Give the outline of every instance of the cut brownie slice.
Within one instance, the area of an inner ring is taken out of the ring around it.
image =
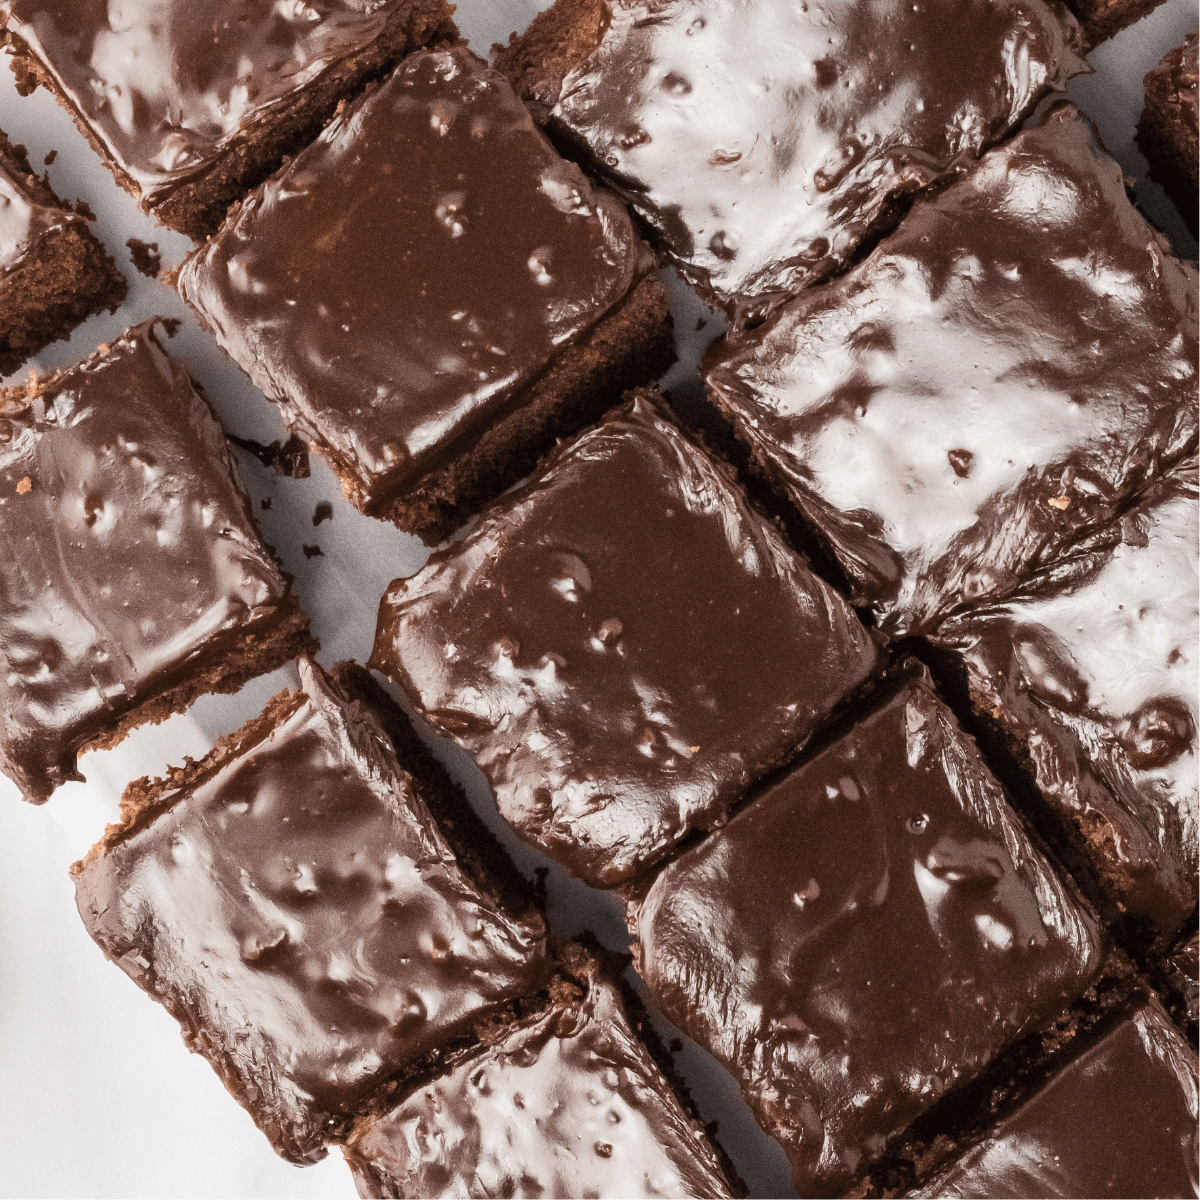
[[[320,4],[234,0],[164,0],[115,8],[106,0],[7,0],[2,10],[19,90],[27,94],[40,84],[51,89],[110,168],[118,183],[163,224],[199,240],[216,229],[231,204],[318,133],[338,104],[415,47],[457,36],[446,0],[323,0]]]
[[[112,746],[136,725],[160,721],[206,692],[234,692],[242,683],[317,645],[286,577],[262,541],[218,419],[187,373],[164,352],[160,324],[152,320],[132,329],[79,366],[0,395],[0,767],[32,802],[44,802],[60,783],[79,778],[75,756],[86,749]]]
[[[1151,173],[1175,199],[1194,233],[1197,225],[1198,159],[1200,152],[1200,132],[1198,128],[1198,35],[1189,34],[1183,45],[1167,53],[1156,68],[1145,75],[1145,104],[1137,129],[1137,139],[1150,164]]]
[[[1200,845],[1200,765],[1198,759],[1200,608],[1197,597],[1200,532],[1196,460],[1156,484],[1144,500],[1052,568],[1033,576],[1013,598],[943,623],[933,639],[963,656],[974,708],[997,725],[1032,775],[1044,800],[1075,827],[1075,839],[1110,897],[1125,911],[1150,921],[1164,946],[1196,907]]]
[[[24,148],[13,143],[0,131],[0,375],[9,375],[26,359],[52,341],[66,337],[85,317],[105,309],[114,312],[126,296],[127,282],[88,226],[88,216],[60,201],[47,182],[32,174]]]
[[[1016,1197],[1166,1198],[1196,1195],[1200,1176],[1197,1165],[1198,1078],[1196,1053],[1172,1025],[1160,1004],[1152,998],[1084,1047],[1033,1095],[997,1122],[985,1139],[909,1195],[923,1197]]]
[[[611,887],[639,873],[691,830],[717,824],[757,778],[790,760],[824,718],[880,661],[878,645],[844,601],[787,548],[778,530],[749,505],[730,473],[682,434],[655,393],[642,392],[600,425],[560,448],[531,480],[495,503],[465,538],[436,554],[414,578],[394,582],[382,601],[371,665],[397,679],[426,718],[471,751],[492,785],[501,812],[522,834],[588,882]]]
[[[715,1150],[700,1123],[691,1117],[628,1017],[617,979],[586,948],[573,944],[565,947],[568,974],[559,975],[551,989],[553,1001],[540,1012],[489,1032],[486,1047],[463,1058],[450,1071],[425,1083],[383,1116],[362,1120],[344,1149],[362,1197],[493,1197],[497,1196],[654,1197],[728,1197],[734,1194]]]
[[[936,0],[916,6],[908,0],[844,0],[812,6],[763,0],[560,0],[497,57],[497,64],[538,107],[553,135],[576,148],[593,170],[617,187],[653,229],[669,261],[712,302],[755,310],[774,293],[792,293],[843,268],[863,241],[895,222],[901,197],[960,168],[1018,124],[1045,94],[1086,68],[1073,21],[1059,5],[1038,0]]]
[[[512,867],[494,865],[495,851],[461,796],[420,744],[400,713],[363,670],[344,663],[332,680],[307,658],[300,663],[301,688],[275,696],[264,712],[204,758],[159,780],[134,782],[123,797],[123,819],[75,870],[79,913],[103,951],[180,1021],[188,1047],[206,1057],[283,1157],[299,1164],[317,1161],[399,1072],[426,1066],[471,1037],[475,1024],[548,980],[543,921]]]
[[[763,1127],[782,1142],[800,1195],[840,1195],[883,1153],[886,1144],[948,1090],[973,1078],[1011,1041],[1054,1017],[1087,987],[1103,963],[1099,927],[1029,840],[996,781],[921,672],[907,679],[883,706],[819,755],[768,789],[724,828],[662,870],[635,915],[640,970],[666,1014],[731,1069]]]
[[[1100,151],[1086,118],[1062,101],[1049,107],[1039,124],[987,155],[969,176],[935,198],[918,201],[899,229],[849,274],[790,303],[760,330],[730,339],[709,364],[710,393],[749,444],[757,467],[782,496],[796,505],[842,562],[857,601],[871,606],[891,635],[926,632],[955,609],[1012,594],[1030,571],[1053,564],[1073,541],[1110,520],[1132,495],[1195,448],[1197,435],[1197,275],[1194,265],[1179,263],[1127,200],[1120,167]]]
[[[1085,44],[1090,49],[1151,13],[1161,4],[1164,0],[1065,0],[1080,24]]]
[[[674,355],[667,298],[619,200],[591,188],[578,168],[558,157],[502,77],[462,46],[411,55],[388,81],[342,113],[309,148],[247,201],[213,241],[186,262],[179,288],[253,380],[330,462],[356,506],[436,543],[488,498],[523,476],[554,439],[595,418],[622,389],[661,374]]]

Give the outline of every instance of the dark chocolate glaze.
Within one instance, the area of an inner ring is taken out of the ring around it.
[[[144,701],[205,670],[240,637],[272,626],[288,601],[289,586],[260,540],[220,425],[207,401],[162,347],[161,328],[152,320],[130,330],[110,347],[46,385],[40,395],[0,402],[0,767],[33,802],[44,801],[60,782],[79,778],[75,753]]]
[[[1195,1196],[1200,1185],[1196,1054],[1175,1029],[1157,1001],[1150,1001],[1128,1016],[1056,1074],[1036,1094],[997,1124],[985,1140],[910,1196],[925,1197],[1097,1198],[1166,1198]]]
[[[731,338],[710,364],[709,387],[778,489],[795,503],[841,560],[857,599],[875,609],[883,629],[894,635],[925,632],[955,609],[1011,594],[1029,571],[1053,563],[1071,542],[1111,519],[1127,498],[1197,445],[1197,276],[1195,266],[1178,262],[1126,198],[1120,167],[1098,149],[1087,120],[1065,102],[1050,106],[1041,123],[988,154],[970,175],[935,198],[918,201],[899,229],[848,275],[802,296],[749,336]]]
[[[473,1027],[475,1021],[516,995],[537,989],[547,978],[543,921],[535,913],[516,919],[464,874],[375,716],[361,701],[349,702],[310,660],[301,660],[301,687],[290,710],[225,761],[160,797],[170,806],[91,861],[76,878],[77,902],[86,927],[107,955],[181,1022],[188,1047],[206,1056],[281,1155],[297,1163],[315,1162],[387,1076]]]
[[[345,1150],[361,1196],[480,1197],[727,1197],[732,1194],[702,1126],[689,1120],[654,1061],[629,1024],[616,988],[597,979],[579,1006],[559,1006],[513,1027],[488,1049],[418,1090],[385,1116],[358,1128]]]
[[[219,236],[184,264],[179,288],[267,397],[280,403],[291,426],[322,446],[366,509],[438,464],[456,442],[483,429],[554,356],[625,296],[646,264],[626,212],[614,197],[593,190],[578,168],[557,156],[507,82],[464,47],[414,53],[385,83],[336,119],[316,142],[249,198]]]
[[[636,915],[641,971],[664,1012],[731,1069],[762,1126],[781,1141],[789,1156],[799,1195],[840,1195],[898,1133],[953,1086],[974,1077],[1008,1042],[1054,1016],[1089,985],[1104,958],[1101,932],[1029,841],[1000,788],[923,675],[906,682],[890,701],[817,757],[770,788],[718,833],[662,870]]]
[[[1200,658],[1198,552],[1200,528],[1195,458],[1161,481],[1144,501],[1070,553],[1056,568],[1034,575],[1013,598],[946,622],[933,637],[965,659],[974,702],[1022,747],[1042,795],[1085,828],[1097,871],[1124,910],[1150,919],[1167,940],[1196,907],[1200,848],[1200,697],[1196,694]]]
[[[654,228],[675,265],[706,294],[721,303],[777,292],[793,292],[842,268],[871,229],[890,218],[891,201],[957,169],[1010,131],[1050,89],[1062,89],[1070,76],[1084,69],[1077,26],[1061,7],[1036,0],[969,0],[956,4],[847,0],[781,4],[768,0],[615,0],[605,8],[610,17],[597,48],[562,80],[558,94],[538,97],[553,104],[549,127],[584,145],[595,167],[614,183]]]
[[[372,665],[396,679],[430,721],[469,749],[489,778],[501,812],[522,834],[593,885],[612,886],[644,869],[691,829],[711,826],[766,771],[787,761],[834,705],[877,666],[880,650],[848,606],[787,548],[777,530],[749,506],[729,473],[683,436],[659,401],[642,392],[628,406],[556,453],[533,480],[498,501],[465,539],[436,554],[416,577],[395,581],[382,599]]]
[[[23,262],[46,236],[72,225],[85,230],[88,226],[86,219],[73,211],[41,203],[29,188],[28,179],[19,169],[19,165],[2,153],[7,140],[0,140],[0,271],[7,271]]]

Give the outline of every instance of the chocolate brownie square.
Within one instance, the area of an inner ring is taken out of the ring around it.
[[[626,197],[653,232],[668,261],[709,300],[743,316],[843,269],[863,244],[895,223],[909,194],[954,172],[1017,126],[1043,96],[1086,68],[1075,22],[1054,0],[966,0],[962,3],[848,0],[816,5],[758,0],[560,0],[497,56],[497,63],[542,116],[549,131]]]
[[[263,544],[219,421],[192,379],[163,349],[163,324],[151,319],[76,367],[0,394],[0,767],[33,803],[44,802],[60,783],[81,777],[75,758],[82,750],[113,746],[137,725],[159,722],[207,692],[234,692],[246,681],[317,645],[286,576]]]
[[[111,258],[91,232],[85,211],[67,205],[56,196],[47,181],[33,175],[23,146],[15,145],[0,131],[0,375],[9,375],[24,361],[52,341],[66,337],[85,317],[105,309],[113,312],[124,299],[128,285]]]
[[[386,1114],[360,1121],[344,1150],[362,1196],[479,1197],[513,1196],[638,1197],[730,1197],[733,1193],[720,1157],[631,1021],[617,977],[583,946],[565,946],[566,968],[551,985],[552,1001],[535,1014],[489,1031],[487,1044],[411,1093]]]
[[[665,1013],[731,1070],[761,1125],[784,1145],[799,1195],[839,1195],[855,1184],[892,1140],[938,1099],[976,1076],[1006,1045],[1049,1020],[1087,988],[1103,963],[1103,943],[1097,922],[1031,843],[1005,794],[920,671],[876,711],[811,760],[768,788],[725,827],[663,869],[634,915],[640,971]]]
[[[216,238],[184,263],[180,292],[293,427],[329,460],[355,505],[435,544],[492,495],[519,479],[558,437],[595,418],[625,387],[654,378],[674,355],[666,292],[651,271],[652,259],[617,198],[592,188],[577,167],[559,158],[504,79],[464,47],[412,54],[388,80],[341,114],[310,147],[245,202]]]
[[[123,187],[161,223],[199,240],[215,230],[232,203],[318,134],[339,103],[415,48],[457,36],[446,0],[323,0],[318,4],[297,0],[169,0],[114,6],[107,0],[6,0],[2,14],[19,90],[26,94],[43,84],[55,94]]]
[[[557,450],[530,480],[492,505],[466,537],[437,553],[415,577],[394,581],[381,602],[372,665],[399,682],[422,715],[469,750],[489,779],[502,815],[525,837],[593,886],[616,886],[644,870],[690,832],[720,823],[757,778],[789,761],[829,714],[881,661],[879,645],[844,601],[789,550],[777,528],[749,504],[730,472],[681,432],[657,393],[641,392],[598,426]]]
[[[1164,0],[1065,0],[1068,6],[1079,22],[1086,47],[1091,49],[1152,12],[1161,4]]]
[[[1195,265],[1179,263],[1126,198],[1121,168],[1098,148],[1090,125],[1074,106],[1060,101],[1043,112],[1040,123],[988,154],[967,177],[935,197],[918,201],[897,231],[850,273],[797,299],[748,336],[731,337],[707,364],[710,393],[749,445],[757,468],[783,498],[796,506],[842,563],[857,602],[871,607],[885,632],[897,636],[926,632],[954,611],[1014,593],[1030,572],[1053,565],[1072,543],[1112,520],[1133,495],[1197,447],[1197,275]]]
[[[354,1117],[383,1101],[407,1070],[422,1069],[471,1039],[475,1025],[548,980],[544,922],[522,882],[477,824],[461,795],[418,741],[402,715],[362,669],[345,663],[329,677],[311,659],[300,660],[300,689],[279,693],[262,713],[198,762],[130,785],[123,799],[123,818],[74,870],[79,911],[90,933],[107,955],[181,1023],[188,1048],[205,1056],[281,1155],[300,1165],[324,1158],[326,1143],[344,1138]]]
[[[1159,181],[1175,200],[1194,233],[1197,227],[1198,159],[1200,136],[1198,129],[1198,35],[1189,34],[1182,45],[1164,55],[1157,67],[1144,76],[1145,104],[1137,128],[1137,141],[1149,161],[1151,176]]]

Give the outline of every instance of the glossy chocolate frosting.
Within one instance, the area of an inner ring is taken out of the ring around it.
[[[583,145],[595,166],[620,189],[654,229],[680,272],[719,303],[799,289],[843,267],[870,230],[894,220],[892,200],[960,167],[1010,131],[1050,89],[1062,89],[1071,75],[1085,69],[1077,27],[1062,7],[1035,0],[968,0],[964,3],[849,0],[781,4],[770,0],[612,0],[596,48],[541,99],[553,105],[548,127]]]
[[[1130,496],[1197,445],[1197,273],[1177,260],[1126,198],[1120,167],[1098,149],[1087,121],[1065,101],[1050,107],[1040,124],[988,154],[970,175],[935,198],[917,202],[898,230],[849,274],[792,302],[753,335],[730,339],[710,364],[709,387],[776,486],[795,503],[841,560],[857,599],[875,609],[884,630],[893,635],[926,632],[950,611],[1012,593],[1029,571],[1054,563],[1072,541],[1110,520]]]
[[[4,152],[9,144],[0,133],[0,271],[7,271],[23,262],[46,236],[72,225],[85,230],[89,224],[83,216],[64,208],[46,205],[30,188],[28,178]]]
[[[1029,841],[1002,791],[923,674],[907,682],[883,707],[818,756],[774,785],[719,832],[662,870],[636,915],[641,972],[665,1013],[734,1072],[761,1125],[785,1146],[799,1195],[840,1195],[896,1135],[951,1087],[976,1075],[1008,1042],[1054,1016],[1089,985],[1104,957],[1100,930]]]
[[[411,54],[389,80],[335,120],[318,139],[246,202],[215,239],[184,265],[178,286],[226,348],[270,399],[280,403],[290,425],[321,446],[367,511],[450,454],[455,443],[486,428],[563,345],[575,340],[628,292],[642,265],[643,250],[619,201],[592,189],[577,167],[558,157],[505,80],[464,47]]]
[[[490,781],[502,814],[524,836],[593,885],[612,886],[641,871],[692,829],[710,827],[764,772],[789,760],[833,707],[877,666],[880,650],[848,606],[787,548],[776,528],[751,508],[730,475],[683,435],[655,395],[641,392],[624,408],[558,451],[531,481],[497,501],[463,540],[436,554],[418,575],[394,582],[382,600],[372,665],[396,679],[428,719],[471,751]]]
[[[1128,1016],[1076,1058],[1014,1112],[1001,1120],[982,1143],[911,1195],[924,1197],[1105,1198],[1165,1198],[1195,1196],[1200,1185],[1196,1055],[1155,1001],[1150,1001]]]
[[[1195,458],[1161,481],[1144,501],[1074,551],[1054,569],[1037,574],[1013,598],[945,623],[933,639],[957,651],[965,660],[976,706],[990,714],[1024,751],[1042,794],[1089,831],[1096,868],[1125,910],[1152,920],[1162,935],[1173,934],[1197,904],[1200,813],[1197,671],[1200,666],[1200,610],[1198,568],[1200,528]]]
[[[729,1197],[731,1193],[702,1126],[689,1120],[652,1057],[629,1025],[617,990],[606,980],[594,980],[583,1002],[573,1006],[560,1005],[512,1027],[493,1046],[418,1090],[389,1113],[358,1128],[345,1152],[362,1196],[389,1197]]]
[[[44,801],[60,782],[79,778],[75,753],[144,701],[203,671],[239,637],[270,627],[288,601],[289,586],[259,538],[220,425],[184,370],[164,352],[160,326],[152,320],[132,329],[77,368],[49,380],[31,397],[0,400],[0,764],[31,801]]]
[[[537,989],[547,977],[543,921],[535,914],[514,918],[462,870],[375,715],[361,701],[349,701],[310,660],[300,660],[301,688],[268,727],[242,731],[242,744],[158,797],[166,810],[143,817],[132,832],[91,859],[76,877],[77,902],[86,927],[108,956],[180,1021],[188,1047],[206,1056],[281,1155],[297,1163],[315,1162],[388,1075],[473,1028],[474,1022],[514,996]]]

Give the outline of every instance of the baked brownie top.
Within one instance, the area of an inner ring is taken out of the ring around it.
[[[641,971],[667,1015],[732,1069],[763,1126],[784,1144],[799,1195],[837,1195],[884,1149],[884,1144],[955,1084],[973,1077],[1006,1043],[1051,1017],[1086,988],[1102,963],[1100,930],[1029,841],[999,786],[922,673],[907,681],[885,705],[818,756],[774,785],[719,832],[662,870],[635,916]]]
[[[561,1004],[509,1028],[494,1044],[418,1090],[381,1118],[362,1123],[346,1146],[346,1154],[362,1196],[481,1197],[508,1196],[640,1197],[728,1197],[732,1193],[702,1127],[687,1118],[669,1084],[628,1022],[618,991],[609,981],[595,978],[582,1002]]]
[[[1198,131],[1198,73],[1200,69],[1200,40],[1195,33],[1187,35],[1183,45],[1165,54],[1155,71],[1165,73],[1169,82],[1169,92],[1181,124],[1190,131],[1194,142]]]
[[[13,147],[6,136],[0,133],[0,271],[6,271],[22,262],[46,235],[73,225],[86,229],[89,223],[83,216],[54,203],[54,199],[47,186],[31,176],[28,163],[20,147]]]
[[[1196,906],[1200,821],[1197,726],[1200,716],[1196,677],[1200,656],[1200,603],[1198,599],[1198,549],[1200,530],[1195,458],[1163,479],[1142,502],[1050,570],[1035,575],[1013,599],[946,622],[934,638],[963,654],[982,702],[1035,738],[1030,754],[1041,788],[1063,803],[1102,818],[1113,831],[1104,848],[1128,874],[1131,887],[1120,897],[1126,908],[1152,919],[1164,933],[1173,933]],[[1113,796],[1087,788],[1080,776],[1097,772]]]
[[[280,401],[289,422],[328,451],[343,475],[354,479],[366,504],[452,456],[454,443],[486,426],[563,345],[573,341],[628,292],[636,273],[645,271],[644,251],[619,200],[592,189],[578,168],[558,157],[503,77],[462,46],[414,53],[379,87],[332,122],[319,139],[246,201],[215,239],[184,264],[179,288],[268,398]]]
[[[76,875],[77,903],[88,930],[110,958],[181,1021],[189,1046],[206,1054],[281,1154],[298,1163],[323,1157],[323,1144],[390,1074],[472,1029],[475,1021],[514,996],[537,989],[547,978],[543,923],[539,915],[512,916],[462,870],[377,718],[362,701],[351,701],[309,660],[300,660],[301,690],[279,697],[267,713],[176,787],[164,783],[155,799],[162,810],[146,809],[123,837],[98,852]]]
[[[846,0],[824,4],[780,4],[770,0],[615,0],[594,17],[595,47],[563,77],[544,75],[530,86],[531,95],[552,105],[548,127],[583,145],[595,166],[620,189],[652,227],[685,276],[718,302],[796,290],[843,267],[873,226],[889,219],[889,199],[937,179],[1003,136],[1047,93],[1084,68],[1076,25],[1061,7],[1036,0],[968,0],[964,3]]]
[[[1137,1008],[1049,1080],[1035,1095],[997,1123],[986,1139],[911,1195],[925,1197],[1026,1197],[1163,1198],[1196,1195],[1198,1183],[1197,1064],[1195,1051],[1179,1034],[1156,1000]]]
[[[1097,148],[1090,125],[1071,104],[1051,105],[1040,124],[986,155],[969,176],[933,199],[919,200],[898,230],[850,273],[795,300],[753,335],[730,339],[709,366],[708,385],[773,480],[791,497],[838,555],[858,599],[871,605],[890,634],[924,632],[957,607],[1011,594],[1029,571],[1053,563],[1069,543],[1108,520],[1128,497],[1196,446],[1197,280],[1195,265],[1179,263],[1127,199],[1120,167]]]
[[[877,645],[846,603],[788,550],[776,528],[751,508],[728,472],[683,435],[654,394],[643,392],[601,424],[558,450],[531,481],[497,501],[465,538],[440,552],[412,579],[395,581],[382,599],[372,665],[397,679],[430,720],[470,749],[489,778],[502,813],[522,833],[587,881],[609,887],[639,872],[690,830],[716,821],[759,775],[788,760],[840,698],[872,672],[880,657]]]
[[[228,652],[233,640],[270,624],[288,599],[289,585],[261,542],[218,420],[185,371],[166,354],[155,320],[140,324],[72,370],[44,380],[28,395],[13,391],[0,404],[0,765],[33,801],[43,801],[60,782],[75,778],[75,751],[116,726],[121,716],[150,695],[203,672],[217,649]]]

